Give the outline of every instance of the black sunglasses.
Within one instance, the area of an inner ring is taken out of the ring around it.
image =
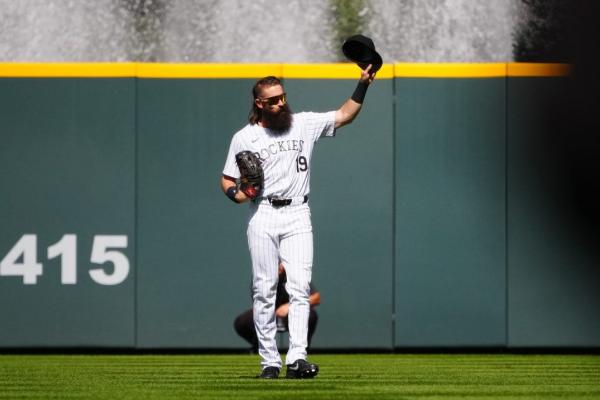
[[[270,106],[278,105],[281,100],[283,106],[284,105],[286,104],[286,93],[283,93],[283,94],[266,98],[258,98],[262,103],[266,103]]]

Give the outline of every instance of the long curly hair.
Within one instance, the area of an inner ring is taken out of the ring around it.
[[[263,87],[269,87],[277,85],[283,86],[281,82],[277,77],[273,76],[268,76],[263,78],[262,78],[256,82],[252,89],[252,104],[250,112],[248,118],[249,124],[253,125],[257,124],[261,119],[262,114],[261,109],[257,107],[255,100],[259,97],[259,93],[260,93]]]

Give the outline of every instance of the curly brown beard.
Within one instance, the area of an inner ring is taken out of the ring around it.
[[[283,105],[277,113],[272,113],[263,109],[262,114],[262,121],[266,126],[267,128],[272,130],[280,134],[284,133],[290,129],[292,122],[292,113],[290,108],[287,103]]]

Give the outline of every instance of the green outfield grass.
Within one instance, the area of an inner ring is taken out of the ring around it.
[[[111,399],[307,399],[438,399],[455,398],[516,399],[600,399],[600,355],[384,355],[358,354],[354,355],[313,355],[310,360],[321,365],[321,373],[314,380],[288,380],[266,381],[253,378],[259,371],[257,356],[243,355],[0,355],[0,398]]]

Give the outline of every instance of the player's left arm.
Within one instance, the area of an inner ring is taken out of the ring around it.
[[[281,305],[276,309],[276,316],[282,318],[286,317],[288,315],[289,311],[289,303],[285,303]],[[315,307],[319,305],[321,301],[320,293],[319,292],[315,292],[310,294],[309,300],[309,304],[311,307]]]
[[[373,65],[369,65],[366,69],[361,71],[361,76],[357,86],[353,94],[335,113],[335,129],[339,128],[352,122],[361,110],[365,95],[369,85],[372,83],[375,78],[375,73],[369,73]]]

